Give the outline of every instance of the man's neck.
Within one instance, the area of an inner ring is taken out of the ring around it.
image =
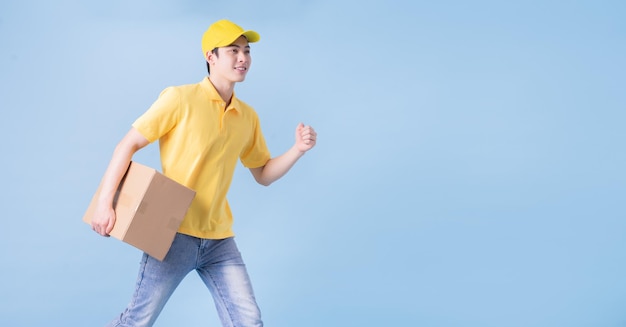
[[[212,84],[220,96],[226,103],[227,107],[230,103],[234,90],[235,83],[221,79],[212,75],[209,75],[209,79]]]

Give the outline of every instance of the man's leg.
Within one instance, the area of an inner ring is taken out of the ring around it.
[[[233,238],[228,238],[223,240],[204,240],[201,249],[201,255],[202,261],[197,271],[203,281],[209,289],[214,299],[217,310],[224,327],[259,327],[263,326],[260,313],[246,268],[239,251]]]
[[[132,327],[148,327],[153,325],[168,300],[176,288],[187,274],[195,267],[199,244],[199,239],[180,234],[177,234],[169,251],[163,262],[160,261],[144,253],[141,263],[135,290],[130,303],[123,313],[107,326],[111,327]]]

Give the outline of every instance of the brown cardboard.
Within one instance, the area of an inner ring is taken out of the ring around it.
[[[159,260],[163,260],[168,252],[177,231],[195,195],[194,191],[165,176],[154,169],[132,161],[117,190],[113,205],[116,215],[116,222],[110,235],[131,245],[145,252]],[[100,184],[83,218],[84,222],[90,225],[100,191]]]

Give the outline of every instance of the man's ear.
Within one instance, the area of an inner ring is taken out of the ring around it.
[[[215,63],[215,59],[217,56],[217,54],[210,50],[206,52],[205,57],[206,61],[210,64],[214,64]]]

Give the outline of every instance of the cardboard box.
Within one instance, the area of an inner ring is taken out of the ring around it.
[[[195,195],[194,191],[163,175],[154,169],[132,161],[117,191],[113,204],[116,215],[116,222],[110,235],[129,244],[134,246],[159,260],[163,260],[169,250],[178,229]],[[100,191],[100,184],[83,218],[84,222],[90,225]]]

